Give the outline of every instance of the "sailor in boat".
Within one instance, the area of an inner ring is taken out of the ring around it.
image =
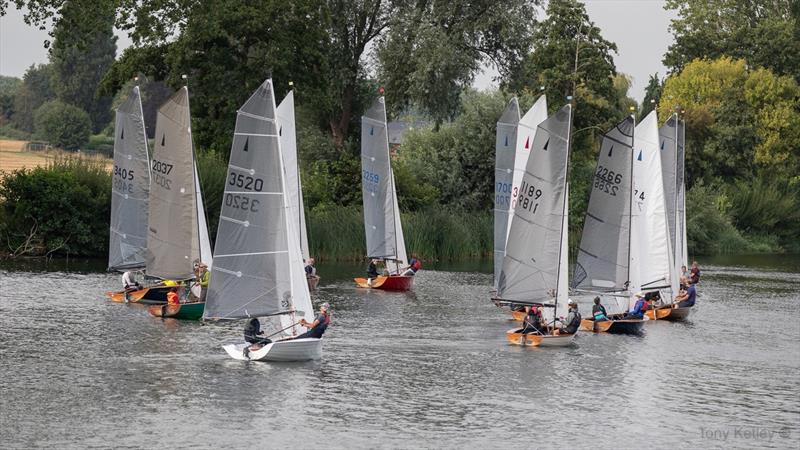
[[[599,296],[594,297],[594,304],[592,310],[592,314],[594,319],[595,327],[598,322],[602,321],[606,321],[610,320],[608,317],[605,307],[601,304],[601,300]]]
[[[559,334],[563,335],[566,334],[575,334],[580,326],[581,320],[581,316],[578,310],[578,304],[571,299],[570,298],[568,302],[569,312],[566,320],[562,320],[563,326],[559,330]]]
[[[169,290],[166,297],[167,297],[167,304],[170,305],[179,305],[180,303],[179,297],[177,292],[178,290],[177,286],[172,286]]]
[[[379,275],[376,263],[377,263],[377,259],[371,259],[367,269],[367,275],[368,279],[367,282],[370,287],[373,283],[373,279],[377,278]]]
[[[267,338],[261,330],[260,321],[256,318],[252,318],[245,324],[244,334],[244,338],[247,343],[254,344],[250,347],[258,347],[256,348],[251,348],[254,350],[272,342],[269,338]]]
[[[685,265],[683,265],[682,267],[681,265],[680,277],[683,278],[683,277],[687,278],[687,279],[691,277],[691,273],[690,273]]]
[[[205,302],[209,284],[210,278],[210,273],[207,264],[200,262],[198,265],[197,277],[196,281],[201,287],[200,301]]]
[[[528,307],[528,313],[524,319],[522,333],[525,334],[544,334],[547,328],[542,316],[541,307],[536,305]]]
[[[646,302],[644,293],[638,292],[635,296],[637,300],[633,307],[629,312],[625,314],[624,318],[629,319],[642,319],[646,308],[647,302]]]
[[[142,287],[138,282],[134,280],[133,276],[133,272],[129,271],[125,271],[122,276],[123,289],[126,291],[133,290],[138,290],[142,288]]]
[[[690,282],[691,280],[692,285],[698,284],[700,280],[701,271],[700,270],[697,261],[693,261],[692,266],[690,277]]]
[[[300,320],[300,324],[308,329],[308,331],[292,339],[313,338],[321,339],[323,335],[330,323],[331,319],[330,313],[329,312],[330,306],[327,302],[320,305],[320,312],[312,323],[307,322],[304,318]]]
[[[421,269],[421,263],[416,254],[412,254],[411,258],[409,261],[409,265],[406,271],[401,275],[406,276],[414,276],[419,269]]]
[[[318,278],[317,274],[316,273],[315,260],[313,257],[309,257],[306,262],[305,268],[306,278],[309,279]]]
[[[696,299],[696,292],[695,285],[690,282],[686,290],[681,292],[675,299],[676,302],[678,302],[678,307],[690,307],[694,306]],[[681,282],[688,282],[684,277]]]

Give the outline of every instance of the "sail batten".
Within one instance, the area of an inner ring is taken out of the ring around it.
[[[566,239],[568,190],[567,175],[569,148],[569,137],[572,114],[571,105],[567,105],[539,124],[529,143],[530,153],[520,181],[516,207],[513,212],[502,269],[499,277],[497,294],[499,298],[520,303],[548,303],[565,298],[566,290],[562,280],[566,273]],[[560,306],[566,307],[565,301]]]
[[[362,192],[367,254],[371,258],[382,258],[394,262],[394,271],[407,264],[407,259],[394,178],[391,167],[386,121],[384,98],[380,96],[362,117],[361,144]]]
[[[150,168],[146,134],[139,89],[137,85],[116,111],[114,153],[114,171],[112,175],[112,199],[110,225],[109,259],[108,266],[109,270],[126,270],[144,267],[147,247],[147,226],[150,180]]]

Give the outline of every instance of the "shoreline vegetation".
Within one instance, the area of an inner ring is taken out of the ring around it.
[[[522,113],[544,94],[551,114],[568,102],[575,104],[570,159],[569,244],[573,257],[580,238],[602,134],[632,112],[638,121],[655,108],[661,124],[677,112],[686,123],[687,242],[691,255],[800,252],[800,2],[767,2],[670,0],[664,8],[675,12],[669,29],[675,39],[663,55],[668,75],[651,74],[641,103],[630,97],[631,78],[616,69],[617,47],[590,18],[583,3],[576,0],[549,0],[544,7],[535,1],[505,0],[487,9],[487,2],[292,2],[292,8],[278,8],[279,2],[219,2],[184,9],[177,3],[107,2],[100,6],[83,2],[25,2],[31,26],[54,25],[48,63],[31,66],[22,78],[0,76],[0,136],[75,151],[111,156],[114,142],[114,109],[139,85],[147,137],[153,140],[158,107],[176,90],[188,84],[191,99],[192,129],[210,234],[215,239],[237,109],[264,80],[269,66],[278,99],[291,89],[296,101],[297,143],[311,252],[318,260],[363,261],[365,244],[361,207],[360,113],[382,92],[390,122],[393,168],[408,251],[427,261],[491,257],[494,196],[508,196],[494,185],[496,124],[511,97],[517,96]],[[107,252],[111,181],[107,166],[84,158],[56,157],[37,167],[0,174],[0,255],[105,256]],[[497,86],[480,92],[470,86],[488,61],[497,62]],[[140,45],[117,52],[114,28],[128,30]],[[138,18],[155,14],[172,18],[156,27]],[[720,16],[719,10],[738,12]]]

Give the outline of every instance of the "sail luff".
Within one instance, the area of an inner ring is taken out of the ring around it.
[[[145,267],[150,179],[150,166],[145,126],[139,88],[137,85],[116,111],[114,154],[114,171],[112,175],[112,199],[109,236],[109,251],[108,270],[121,270],[136,269]]]
[[[494,286],[496,290],[499,276],[502,269],[503,259],[505,252],[509,222],[511,218],[509,210],[513,179],[517,129],[520,118],[519,106],[517,98],[513,96],[497,123],[496,128],[495,159],[495,186],[494,219],[494,246],[493,250],[494,264]]]
[[[678,173],[677,180],[678,190],[677,211],[678,219],[677,235],[679,238],[676,247],[680,252],[677,259],[680,265],[689,266],[688,257],[688,250],[686,224],[686,207],[685,203],[686,197],[686,190],[685,181],[686,177],[685,162],[685,120],[678,120]]]
[[[294,98],[293,91],[290,91],[277,107],[277,114],[279,121],[279,132],[286,177],[287,197],[291,208],[292,226],[297,228],[302,254],[304,260],[309,258],[307,235],[306,233],[301,184],[299,169],[299,159],[297,149]]]

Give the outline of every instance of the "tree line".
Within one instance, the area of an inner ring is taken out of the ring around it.
[[[216,226],[218,179],[229,151],[236,109],[268,75],[274,77],[279,97],[293,87],[297,103],[298,137],[304,192],[311,216],[328,217],[334,208],[357,209],[361,204],[359,151],[360,115],[383,86],[391,118],[430,123],[405,134],[394,165],[402,209],[411,213],[445,209],[464,213],[488,214],[492,207],[495,124],[506,102],[515,94],[525,108],[545,93],[552,113],[573,97],[575,106],[570,212],[571,237],[579,236],[601,134],[634,109],[640,118],[656,107],[663,122],[676,109],[687,121],[687,171],[689,175],[689,238],[694,252],[798,250],[798,189],[800,38],[797,3],[788,1],[668,0],[666,7],[679,13],[670,28],[675,40],[664,56],[667,76],[652,75],[641,106],[628,96],[630,79],[613,65],[617,49],[591,21],[582,3],[574,0],[551,0],[541,15],[542,2],[533,0],[477,1],[332,0],[322,1],[145,0],[134,2],[110,0],[19,0],[12,3],[26,6],[29,24],[53,26],[50,64],[32,67],[21,80],[0,79],[0,103],[3,119],[15,129],[45,134],[46,123],[63,123],[85,112],[92,133],[111,132],[111,106],[140,78],[148,130],[154,130],[155,110],[172,90],[188,81],[191,94],[194,138],[201,158],[222,163],[200,164],[211,226]],[[499,71],[499,90],[475,91],[470,85],[486,63]],[[114,27],[129,33],[134,44],[115,59]],[[490,221],[477,221],[475,233],[491,236]],[[10,6],[8,0],[0,0],[0,12]]]

